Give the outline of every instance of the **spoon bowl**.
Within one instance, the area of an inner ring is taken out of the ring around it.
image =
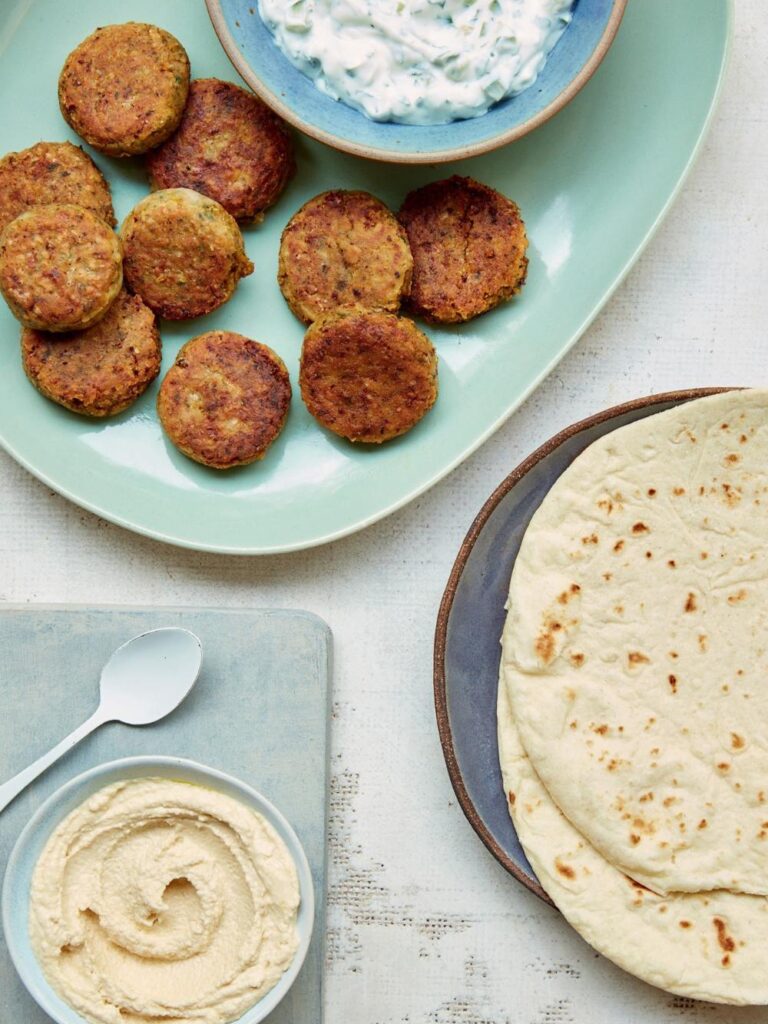
[[[174,627],[156,629],[137,636],[117,648],[102,670],[100,681],[100,708],[106,721],[118,721],[132,725],[144,725],[160,720],[176,708],[187,695],[198,678],[202,663],[202,647],[199,639],[190,631]]]

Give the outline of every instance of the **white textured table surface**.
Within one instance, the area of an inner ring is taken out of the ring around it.
[[[768,384],[768,193],[764,182],[768,156],[768,49],[765,39],[765,0],[739,0],[733,60],[720,110],[699,162],[667,221],[617,294],[582,340],[526,405],[463,467],[408,508],[359,535],[312,552],[264,559],[238,559],[185,552],[134,536],[64,502],[0,452],[0,601],[130,603],[298,607],[318,612],[331,624],[335,638],[335,710],[333,719],[327,1010],[329,1024],[638,1024],[681,1021],[743,1024],[768,1021],[766,1010],[726,1010],[666,996],[632,979],[593,953],[557,915],[511,880],[482,847],[459,810],[449,785],[434,723],[431,652],[435,614],[455,553],[472,518],[488,494],[519,460],[557,429],[607,405],[652,392],[697,385]]]

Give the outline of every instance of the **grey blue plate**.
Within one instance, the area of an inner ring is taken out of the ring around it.
[[[484,505],[463,542],[446,587],[438,616],[435,641],[434,681],[437,722],[449,774],[459,802],[467,818],[487,848],[510,873],[543,900],[551,902],[527,862],[509,816],[503,792],[498,755],[496,706],[501,635],[510,576],[523,536],[532,517],[553,484],[575,458],[596,439],[625,424],[684,402],[723,390],[710,388],[683,391],[647,397],[617,406],[570,426],[540,447],[502,482]]]

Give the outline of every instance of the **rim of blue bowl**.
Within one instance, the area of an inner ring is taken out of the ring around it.
[[[96,777],[117,771],[149,768],[186,770],[206,776],[214,782],[223,783],[242,793],[274,820],[276,830],[284,841],[295,864],[299,880],[301,903],[308,923],[293,960],[276,984],[256,1003],[231,1024],[259,1024],[275,1009],[291,989],[304,963],[314,933],[315,897],[311,868],[302,844],[292,826],[279,809],[260,792],[237,777],[194,760],[172,756],[141,755],[121,758],[99,764],[75,776],[51,794],[38,808],[21,831],[13,847],[6,867],[2,889],[2,925],[9,954],[19,977],[33,999],[57,1024],[70,1024],[60,1016],[60,1010],[53,1000],[61,1001],[71,1013],[85,1024],[86,1020],[57,993],[46,979],[43,989],[28,970],[20,948],[22,944],[11,921],[10,889],[26,846],[49,812],[76,789]],[[47,830],[46,839],[63,818]]]
[[[613,0],[611,12],[603,32],[594,50],[579,72],[554,100],[535,115],[489,139],[479,141],[471,144],[434,152],[405,152],[361,144],[335,135],[317,127],[304,119],[278,95],[265,85],[241,51],[229,29],[222,8],[222,0],[205,0],[207,10],[215,32],[229,59],[240,76],[263,101],[286,121],[307,135],[342,152],[369,159],[402,164],[435,164],[465,159],[498,149],[524,136],[550,119],[571,101],[588,82],[603,60],[615,37],[627,6],[628,0]]]

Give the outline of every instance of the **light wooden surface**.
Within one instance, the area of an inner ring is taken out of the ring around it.
[[[359,1024],[669,1024],[680,1021],[755,1024],[768,1020],[765,1010],[725,1010],[672,998],[633,980],[593,953],[555,914],[514,883],[486,853],[456,806],[436,737],[431,689],[431,645],[436,610],[454,555],[474,514],[495,485],[527,453],[557,429],[590,412],[639,395],[693,385],[768,384],[768,191],[764,185],[768,158],[768,75],[765,0],[739,0],[733,59],[722,105],[700,160],[666,223],[608,307],[550,378],[501,431],[453,475],[408,508],[357,536],[309,553],[253,560],[194,554],[141,539],[68,505],[0,453],[0,601],[24,601],[297,607],[316,611],[334,631],[336,668],[333,730],[327,1007],[329,1021]]]

